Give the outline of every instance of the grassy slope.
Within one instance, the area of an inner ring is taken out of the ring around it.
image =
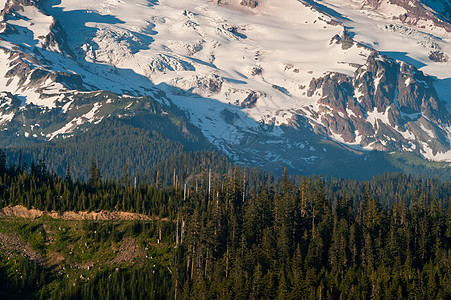
[[[0,234],[3,240],[0,244],[0,269],[11,278],[17,270],[19,261],[24,258],[33,260],[50,275],[45,288],[52,285],[54,281],[75,285],[93,278],[103,270],[153,264],[166,267],[170,264],[169,259],[174,248],[174,242],[172,236],[174,224],[167,221],[92,221],[58,220],[45,217],[34,219],[29,219],[14,217],[0,218]],[[158,241],[160,228],[162,240]]]

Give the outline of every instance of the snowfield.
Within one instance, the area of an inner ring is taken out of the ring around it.
[[[63,114],[69,110],[71,101],[62,103],[63,95],[77,90],[54,80],[50,77],[36,85],[36,81],[11,75],[11,70],[20,63],[31,65],[31,70],[40,69],[47,71],[79,75],[82,80],[80,87],[86,90],[106,90],[121,94],[140,96],[150,94],[163,103],[172,102],[187,113],[191,122],[198,127],[210,141],[231,156],[238,156],[244,139],[263,134],[267,141],[285,142],[284,128],[288,126],[316,126],[331,114],[326,106],[317,102],[324,96],[321,89],[309,93],[311,81],[333,73],[343,74],[352,78],[358,68],[366,64],[369,57],[377,51],[400,62],[406,62],[435,78],[434,85],[440,99],[446,103],[451,112],[451,59],[439,62],[430,59],[431,53],[438,52],[451,58],[451,36],[449,31],[426,20],[410,25],[395,19],[408,11],[384,0],[378,10],[362,5],[363,1],[347,0],[300,1],[296,0],[261,0],[256,8],[243,7],[240,0],[207,1],[203,0],[63,0],[44,2],[44,13],[34,6],[27,6],[17,17],[6,19],[4,23],[17,29],[18,33],[6,34],[6,27],[0,37],[0,91],[7,91],[24,99],[24,105],[32,103],[47,108],[61,107]],[[48,133],[50,139],[60,134],[69,134],[82,123],[99,121],[100,107],[95,106],[85,115],[75,117],[55,131]],[[356,148],[369,150],[377,148],[375,142],[358,148],[365,136],[358,130],[354,130],[352,143],[342,134],[332,129],[323,133],[338,142]],[[388,108],[383,112],[375,110],[364,114],[363,118],[376,127],[381,123],[391,126]],[[451,152],[437,152],[427,143],[423,143],[422,153],[424,157],[435,160],[451,161]],[[45,61],[14,60],[11,53],[38,53],[45,57]],[[400,136],[412,141],[417,138],[410,130],[395,129]],[[59,39],[55,21],[64,29],[68,50]],[[336,114],[343,118],[358,117],[354,111],[348,108]],[[448,124],[441,129],[451,141],[451,128]],[[0,123],[5,123],[13,117],[5,114],[0,117]],[[289,163],[286,159],[270,153],[271,158]],[[357,88],[353,97],[360,102],[361,91]],[[374,80],[375,90],[379,88],[381,77]],[[299,124],[299,115],[310,123]],[[306,161],[315,160],[315,155],[304,158],[300,158]],[[414,151],[417,146],[413,145],[405,151]],[[0,7],[4,7],[7,1],[0,1]]]

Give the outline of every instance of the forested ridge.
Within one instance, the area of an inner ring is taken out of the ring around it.
[[[188,150],[199,150],[203,148],[197,145],[208,144],[195,130],[190,131],[186,129],[187,125],[176,119],[177,125],[170,122],[174,119],[163,118],[159,116],[150,116],[146,114],[140,114],[140,118],[127,119],[113,118],[107,118],[98,125],[78,133],[71,137],[56,139],[42,143],[33,144],[26,146],[9,147],[5,152],[10,163],[15,164],[20,160],[29,164],[45,159],[48,168],[63,176],[66,170],[66,166],[70,164],[71,172],[78,178],[86,180],[89,176],[89,162],[92,157],[97,158],[104,177],[109,178],[120,178],[126,162],[132,168],[134,174],[143,174],[159,163]]]
[[[128,175],[137,178],[138,183],[145,182],[154,182],[158,171],[164,184],[171,184],[174,168],[179,176],[187,176],[195,172],[200,172],[199,167],[210,168],[215,172],[225,174],[230,160],[220,153],[198,130],[175,114],[164,115],[158,114],[150,114],[135,109],[135,117],[107,117],[97,125],[75,131],[72,136],[56,137],[49,141],[34,143],[26,138],[22,143],[16,144],[0,135],[0,148],[4,145],[8,163],[18,165],[36,163],[42,160],[46,160],[46,166],[60,176],[64,176],[68,165],[75,179],[85,180],[89,178],[90,159],[94,157],[102,171],[103,178],[120,180],[126,164],[128,168]],[[322,166],[314,165],[308,166],[301,171],[297,169],[290,169],[296,174],[308,172],[310,176],[314,174],[326,174],[362,180],[367,180],[378,174],[400,171],[416,176],[436,177],[445,180],[451,180],[451,169],[448,163],[428,162],[412,153],[390,154],[375,151],[367,152],[363,156],[337,150],[342,146],[334,145],[329,151],[341,159],[328,161],[324,160]],[[271,167],[267,165],[265,171],[283,173],[283,167],[276,165]]]
[[[55,269],[23,258],[8,259],[1,251],[0,277],[4,278],[2,295],[8,298],[26,293],[29,298],[42,298],[161,299],[301,299],[308,298],[337,299],[387,298],[408,299],[449,299],[451,295],[451,211],[449,204],[451,197],[451,182],[436,179],[411,177],[403,174],[380,175],[367,182],[330,178],[283,175],[279,178],[248,167],[226,164],[215,170],[200,166],[200,171],[190,174],[172,170],[162,170],[151,176],[152,182],[135,184],[126,171],[120,180],[104,180],[96,160],[87,161],[91,173],[87,181],[74,180],[68,170],[66,177],[59,177],[48,171],[43,161],[27,166],[6,166],[5,155],[0,152],[0,207],[17,204],[49,211],[83,211],[116,210],[141,213],[155,217],[155,222],[135,221],[129,225],[85,221],[80,236],[62,234],[60,249],[66,249],[69,242],[98,243],[92,255],[96,255],[129,238],[145,241],[147,250],[156,260],[137,263],[105,264],[90,270],[89,280],[75,276],[59,276]],[[32,226],[24,222],[6,218],[1,222],[24,236],[38,236],[31,245],[45,254],[47,247],[57,247],[41,236],[44,219]],[[184,160],[193,159],[192,165],[198,167],[195,156],[187,155]],[[72,255],[85,257],[74,248]],[[67,264],[72,260],[67,253]]]

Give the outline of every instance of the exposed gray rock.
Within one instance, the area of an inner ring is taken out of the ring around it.
[[[253,91],[241,102],[241,107],[246,108],[250,108],[254,107],[257,101],[261,95],[259,92]]]
[[[449,59],[448,55],[445,53],[441,51],[431,51],[428,56],[428,57],[431,61],[438,62],[447,62]]]
[[[397,100],[399,104],[400,109],[409,112],[416,112],[420,113],[424,116],[436,123],[450,124],[450,115],[445,106],[444,102],[440,100],[433,86],[433,79],[430,77],[425,75],[420,71],[411,65],[404,63],[400,65],[401,72],[398,81],[398,96]]]
[[[435,26],[442,28],[447,32],[451,32],[451,25],[448,20],[442,18],[434,13],[426,7],[423,4],[420,0],[389,0],[390,3],[401,7],[405,9],[406,13],[393,17],[398,19],[404,23],[411,25],[418,25],[420,21],[432,21]],[[384,0],[362,0],[362,6],[377,10],[381,5]],[[450,3],[444,3],[443,7],[450,7]],[[446,14],[450,13],[446,11]]]
[[[252,8],[256,8],[258,5],[258,1],[254,0],[242,0],[240,4],[243,6],[246,6]]]
[[[263,70],[261,66],[254,66],[251,71],[251,75],[253,76],[257,76],[262,74],[263,72]]]
[[[80,75],[66,72],[57,72],[41,68],[36,68],[32,65],[44,65],[39,59],[32,55],[24,52],[10,52],[9,60],[11,61],[10,66],[11,68],[6,72],[5,77],[10,78],[14,77],[19,78],[19,87],[29,83],[29,87],[34,87],[38,88],[42,85],[49,79],[54,82],[62,83],[62,84],[71,89],[77,89],[82,91],[86,90]]]
[[[7,2],[4,9],[1,12],[4,21],[0,23],[2,27],[6,27],[3,33],[5,35],[10,35],[19,33],[15,27],[10,25],[6,23],[7,20],[21,18],[20,14],[24,9],[25,6],[35,6],[40,9],[41,13],[45,14],[45,13],[41,6],[41,1],[23,0],[13,0]],[[73,56],[73,53],[68,45],[66,41],[66,34],[58,22],[54,20],[50,27],[49,33],[43,38],[42,45],[43,49],[51,51],[57,50],[59,53],[71,56]]]
[[[21,107],[22,103],[22,101],[14,95],[8,92],[0,92],[0,113],[1,115],[8,114],[15,112]]]
[[[357,43],[351,38],[346,30],[344,30],[342,35],[341,36],[337,34],[331,39],[331,43],[341,44],[342,45],[342,49],[345,50],[349,49],[355,45]]]
[[[353,77],[337,73],[330,73],[320,78],[312,80],[307,94],[311,97],[320,93],[318,116],[311,116],[320,123],[315,128],[315,132],[322,132],[331,136],[339,135],[347,143],[353,143],[360,137],[360,145],[364,147],[369,146],[374,149],[388,151],[396,151],[408,149],[417,151],[421,154],[424,147],[432,149],[433,153],[449,151],[451,145],[443,128],[451,124],[451,116],[445,106],[444,102],[440,100],[433,86],[433,79],[425,75],[413,66],[403,62],[399,63],[390,58],[374,54],[369,57],[366,64],[358,68]]]
[[[356,70],[353,84],[355,88],[359,90],[362,95],[361,99],[358,99],[362,107],[367,111],[371,111],[376,108],[378,112],[385,112],[388,107],[395,101],[396,86],[399,70],[399,66],[393,59],[387,58],[382,58],[377,55],[371,55],[368,59],[367,64]]]
[[[216,94],[220,92],[222,88],[223,82],[223,78],[217,74],[213,74],[215,73],[211,74],[210,75],[208,79],[208,88],[212,93],[216,93]]]

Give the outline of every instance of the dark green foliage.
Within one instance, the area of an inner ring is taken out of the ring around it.
[[[18,297],[23,299],[33,297],[34,293],[46,284],[50,282],[51,278],[50,279],[51,274],[41,267],[37,262],[22,258],[18,258],[10,261],[4,256],[0,255],[0,299],[13,299]]]
[[[168,269],[163,266],[146,263],[145,265],[133,267],[110,269],[96,273],[94,277],[84,281],[79,281],[71,287],[58,282],[56,286],[49,285],[40,290],[39,294],[46,298],[50,295],[52,299],[128,299],[132,300],[137,299],[171,299],[171,277]]]
[[[290,177],[286,172],[280,180],[255,170],[242,168],[225,163],[213,171],[204,168],[194,171],[182,166],[198,167],[198,161],[209,156],[186,155],[184,165],[175,161],[169,165],[161,165],[160,175],[164,183],[132,185],[126,181],[101,180],[96,161],[91,161],[92,179],[85,183],[55,176],[45,171],[45,164],[33,165],[32,172],[11,167],[3,173],[0,194],[1,206],[20,204],[47,210],[122,210],[169,218],[165,225],[147,227],[141,222],[128,223],[126,231],[116,231],[109,224],[103,229],[95,223],[87,223],[88,238],[98,241],[120,240],[125,233],[133,238],[145,234],[163,239],[168,246],[166,254],[169,258],[167,265],[132,265],[122,268],[99,271],[88,281],[79,281],[75,287],[62,288],[65,282],[52,278],[52,270],[45,270],[44,282],[50,282],[38,291],[54,298],[129,298],[226,299],[302,299],[307,298],[340,299],[449,299],[451,295],[449,271],[451,255],[451,210],[449,206],[451,195],[451,183],[433,179],[417,178],[400,174],[379,176],[368,182],[307,177]],[[28,291],[33,289],[35,280],[25,283],[18,281],[3,266],[0,271],[7,275],[7,284],[27,285]],[[38,230],[25,227],[30,232]]]
[[[159,261],[145,261],[135,265],[125,265],[120,268],[107,263],[97,270],[85,271],[89,274],[74,276],[71,265],[65,264],[65,268],[47,268],[38,262],[21,257],[16,257],[10,253],[5,255],[0,252],[0,299],[7,299],[81,299],[170,299],[172,294],[171,270]],[[118,232],[117,225],[86,222],[83,228],[85,239],[91,246],[96,242],[107,243],[112,241],[117,242],[123,239],[124,235],[135,235],[128,228],[120,232],[120,238],[111,237],[108,233],[112,231]],[[156,234],[147,229],[149,223],[141,224],[144,230],[142,234],[150,237]],[[23,231],[31,230],[35,228],[22,228]]]
[[[23,162],[32,163],[46,158],[48,163],[47,167],[59,175],[64,176],[69,165],[71,169],[71,174],[77,178],[84,179],[89,178],[89,165],[85,162],[95,158],[98,162],[98,166],[103,172],[104,178],[120,178],[126,163],[133,168],[129,175],[143,174],[151,169],[158,163],[177,155],[187,150],[198,150],[203,149],[195,144],[208,146],[207,142],[203,140],[202,136],[195,131],[191,132],[186,129],[186,125],[182,124],[176,125],[171,123],[169,119],[151,115],[145,118],[148,122],[147,126],[151,126],[153,130],[141,126],[145,125],[131,119],[108,118],[102,121],[100,126],[94,126],[83,132],[78,132],[72,137],[64,139],[57,139],[47,142],[16,148],[6,149],[10,164],[17,164],[21,154]]]
[[[0,174],[4,173],[6,170],[6,155],[1,149],[0,151]]]

